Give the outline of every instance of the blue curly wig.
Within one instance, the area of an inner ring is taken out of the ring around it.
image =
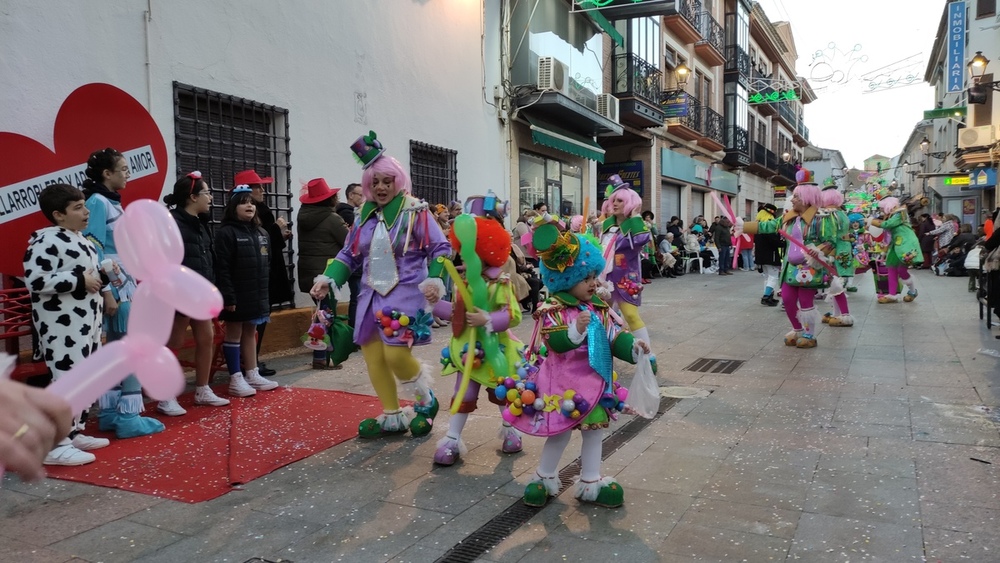
[[[574,234],[580,245],[579,251],[572,265],[561,272],[557,270],[551,270],[545,266],[544,261],[540,261],[540,272],[543,283],[552,293],[566,291],[592,274],[598,275],[605,268],[605,262],[600,248],[595,245],[587,238]]]
[[[864,217],[861,213],[853,212],[847,215],[850,223],[864,223]]]

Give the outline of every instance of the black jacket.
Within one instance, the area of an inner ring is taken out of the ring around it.
[[[184,256],[182,265],[196,272],[204,277],[209,281],[214,283],[215,279],[214,266],[214,252],[211,235],[206,224],[200,217],[194,216],[181,209],[174,209],[170,211],[177,224],[184,246]]]
[[[355,207],[348,203],[341,202],[336,205],[336,213],[342,217],[348,228],[353,227],[355,220]]]
[[[283,251],[286,247],[285,239],[281,228],[277,226],[274,214],[264,202],[255,202],[258,217],[269,238],[271,256],[269,275],[270,290],[269,304],[280,304],[293,301],[294,297],[288,269],[286,265]]]
[[[219,318],[225,321],[250,321],[267,315],[270,310],[269,292],[270,250],[268,233],[246,221],[225,222],[216,230],[215,243],[215,282],[223,297],[225,306],[236,305],[236,311],[222,311]]]

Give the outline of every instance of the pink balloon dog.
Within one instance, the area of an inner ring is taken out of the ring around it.
[[[153,200],[138,200],[128,206],[115,233],[115,241],[125,268],[141,281],[133,298],[127,328],[127,336],[120,340],[107,344],[79,363],[69,372],[49,386],[48,390],[66,400],[77,413],[89,408],[101,395],[134,372],[150,397],[159,400],[172,399],[183,391],[185,381],[179,361],[166,346],[173,324],[175,310],[189,317],[202,320],[215,318],[223,308],[223,299],[217,288],[203,277],[181,265],[184,254],[183,242],[175,222],[166,209]],[[0,478],[4,471],[0,465]]]

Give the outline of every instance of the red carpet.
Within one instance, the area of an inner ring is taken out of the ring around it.
[[[151,436],[122,440],[96,430],[96,419],[88,428],[87,435],[111,438],[109,447],[93,451],[98,460],[90,464],[74,467],[46,467],[50,477],[116,488],[192,503],[213,499],[230,491],[234,486],[249,482],[275,470],[357,436],[359,422],[365,418],[377,416],[382,410],[377,397],[342,392],[302,388],[280,387],[274,391],[259,392],[253,398],[233,399],[228,407],[193,406],[193,392],[177,399],[189,413],[180,417],[167,417],[155,413],[155,402],[148,405],[146,415],[155,416],[165,424],[165,431]],[[224,397],[225,386],[216,391]]]

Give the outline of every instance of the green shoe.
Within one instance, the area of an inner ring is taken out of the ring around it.
[[[853,286],[851,287],[846,288],[847,293],[848,292],[852,292],[853,293],[858,291],[858,288]]]
[[[599,492],[597,498],[593,503],[608,508],[616,508],[622,506],[624,501],[624,492],[622,487],[618,482],[613,482],[602,487]]]
[[[369,418],[363,420],[359,425],[359,437],[367,439],[372,439],[394,434],[398,434],[406,431],[405,428],[395,431],[388,431],[382,428],[376,418]]]
[[[548,497],[548,493],[544,484],[539,481],[537,481],[527,484],[523,498],[524,505],[535,507],[543,507],[547,503]]]
[[[429,434],[432,428],[432,419],[430,419],[421,414],[417,413],[410,422],[409,427],[412,436],[419,437]],[[436,399],[435,401],[435,412],[436,410]]]
[[[414,403],[414,411],[418,414],[432,420],[435,418],[439,410],[439,402],[431,391],[431,404],[428,406],[420,406]]]

